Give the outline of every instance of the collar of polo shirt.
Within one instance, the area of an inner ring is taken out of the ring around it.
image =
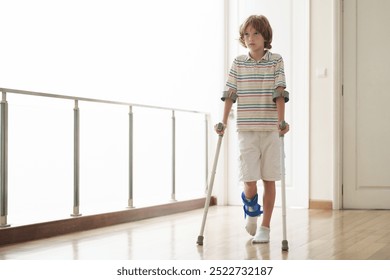
[[[265,53],[263,56],[260,60],[260,61],[256,61],[251,57],[249,53],[248,54],[245,60],[246,61],[250,61],[250,60],[254,61],[258,63],[259,62],[263,60],[269,61],[270,59],[270,53],[267,49]]]

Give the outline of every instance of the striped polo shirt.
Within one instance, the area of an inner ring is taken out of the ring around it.
[[[281,56],[267,51],[260,61],[256,61],[248,55],[243,55],[239,56],[234,60],[228,76],[226,86],[237,92],[237,131],[272,131],[277,130],[278,117],[276,103],[272,101],[272,96],[276,88],[280,86],[285,88],[286,86],[283,60]]]

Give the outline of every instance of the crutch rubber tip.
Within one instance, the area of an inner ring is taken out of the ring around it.
[[[288,251],[289,249],[288,245],[288,241],[287,240],[283,240],[282,243],[282,251]]]
[[[203,245],[203,243],[204,237],[202,236],[198,236],[197,243],[199,245]]]

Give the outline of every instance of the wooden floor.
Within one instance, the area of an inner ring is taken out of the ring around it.
[[[287,209],[287,215],[289,252],[281,252],[282,229],[281,224],[281,209],[276,208],[273,217],[270,243],[252,245],[250,236],[246,232],[244,228],[244,217],[241,207],[232,206],[228,207],[214,206],[209,209],[208,217],[204,237],[204,245],[199,247],[196,243],[199,232],[203,213],[202,209],[156,218],[76,233],[45,239],[0,247],[0,260],[47,260],[51,259],[62,260],[131,260],[217,260],[267,259],[276,260],[284,259],[305,260],[340,260],[344,259],[355,260],[390,259],[390,211],[378,210],[343,210],[339,211],[319,210]]]

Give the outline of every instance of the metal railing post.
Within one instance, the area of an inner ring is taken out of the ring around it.
[[[133,201],[133,115],[132,106],[129,106],[129,193],[128,204],[128,208],[134,208]]]
[[[172,186],[171,199],[172,201],[176,201],[176,157],[176,127],[175,116],[175,112],[176,111],[172,110]]]
[[[78,105],[78,100],[75,100],[74,115],[74,182],[73,205],[73,212],[70,216],[76,217],[82,215],[79,213],[80,201],[80,189],[79,191],[80,185],[79,187],[80,179],[80,113]]]
[[[205,116],[205,193],[207,193],[208,189],[208,154],[208,117],[206,113]]]
[[[8,206],[8,105],[6,99],[6,92],[2,91],[2,98],[0,107],[0,116],[1,120],[0,129],[1,146],[0,151],[0,209],[0,228],[8,227],[11,225],[7,224]]]

